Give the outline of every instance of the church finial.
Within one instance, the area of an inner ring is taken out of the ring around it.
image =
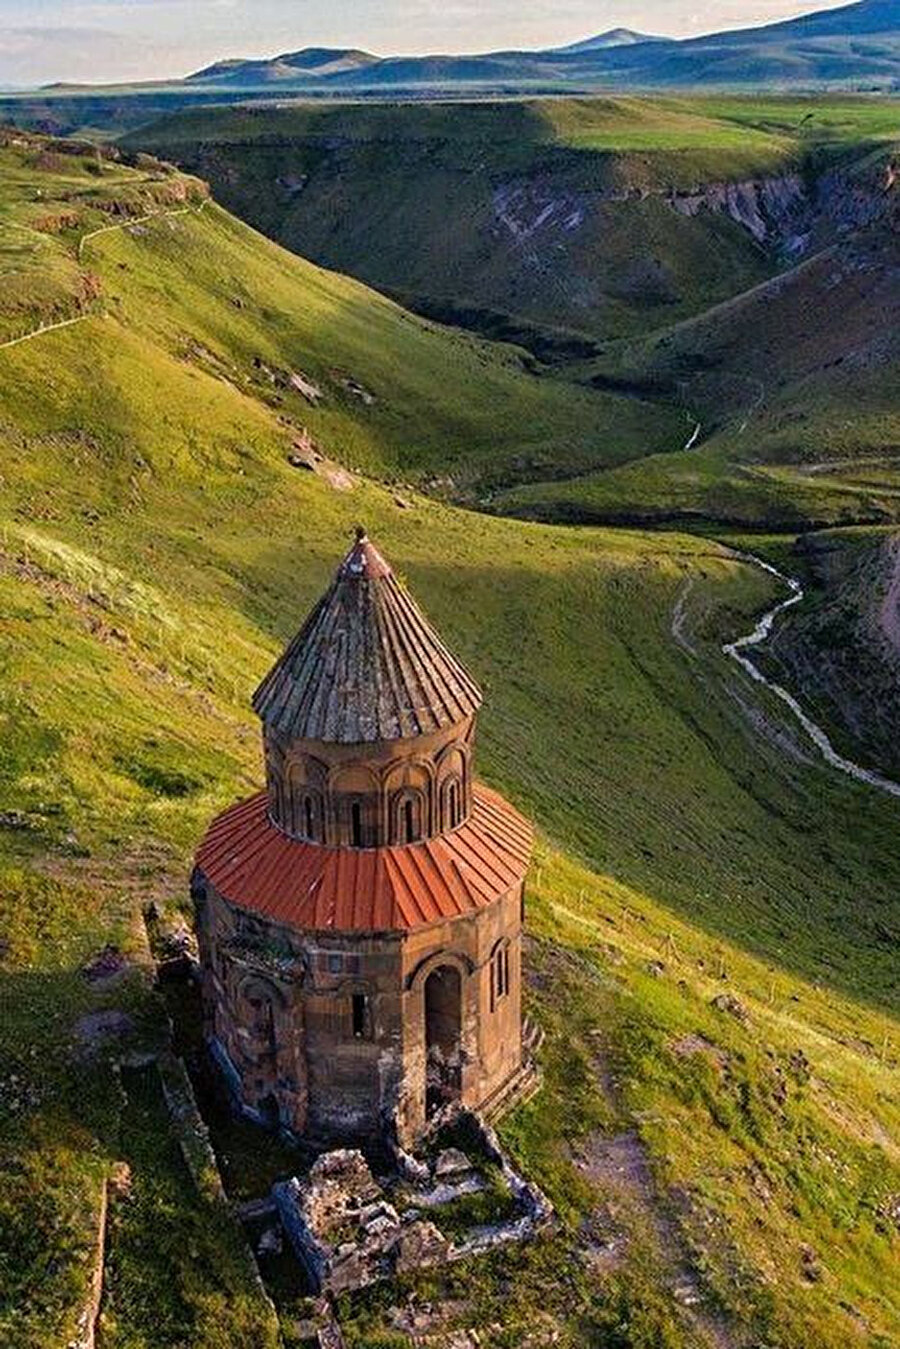
[[[337,574],[338,578],[373,580],[381,579],[391,575],[391,569],[371,543],[366,528],[360,524],[355,527],[353,544],[341,563]]]

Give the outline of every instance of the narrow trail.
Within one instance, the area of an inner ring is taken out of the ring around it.
[[[697,655],[696,649],[689,639],[686,630],[687,613],[686,608],[686,602],[693,588],[694,578],[690,576],[680,591],[673,610],[671,621],[671,635],[675,642],[692,657]]]
[[[766,687],[787,706],[830,766],[859,782],[895,797],[900,797],[900,783],[845,758],[837,752],[825,730],[804,711],[797,698],[781,685],[767,677],[746,653],[764,643],[770,636],[777,618],[783,613],[803,601],[805,593],[799,581],[782,573],[776,568],[755,555],[735,552],[731,556],[762,569],[789,587],[790,595],[764,614],[751,633],[723,646],[723,652],[738,663],[755,682]]]
[[[0,350],[12,348],[26,342],[31,341],[43,335],[66,328],[85,321],[90,318],[103,316],[95,313],[84,313],[68,319],[49,324],[42,325],[38,328],[22,336],[0,342]]]
[[[159,219],[176,217],[192,213],[201,214],[208,203],[208,198],[202,201],[198,207],[190,205],[169,210],[149,213],[141,217],[135,217],[113,225],[104,226],[89,232],[81,237],[78,244],[77,257],[79,261],[83,260],[84,247],[89,242],[102,235],[143,225]]]
[[[169,218],[191,213],[200,214],[209,202],[206,198],[198,207],[188,206],[170,210],[154,212],[141,217],[132,218],[113,225],[101,227],[84,235],[79,241],[76,257],[80,263],[83,259],[84,245],[99,236],[135,227],[160,219]],[[0,351],[13,348],[47,334],[65,329],[93,318],[104,318],[104,314],[96,310],[48,324],[43,324],[26,334],[0,342]]]
[[[633,1224],[644,1225],[662,1260],[662,1278],[690,1333],[696,1349],[742,1349],[747,1340],[740,1326],[717,1306],[710,1294],[679,1218],[677,1201],[656,1178],[650,1151],[633,1120],[623,1111],[620,1097],[601,1044],[597,1044],[595,1063],[597,1084],[620,1123],[620,1130],[612,1134],[594,1133],[578,1148],[573,1157],[576,1167],[603,1195],[593,1215],[586,1222],[581,1234],[588,1262],[599,1274],[609,1274],[623,1262],[633,1241]]]

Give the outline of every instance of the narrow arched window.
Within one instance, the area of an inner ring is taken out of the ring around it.
[[[355,847],[363,847],[362,812],[361,804],[358,802],[351,803],[351,844]]]
[[[365,993],[353,993],[351,998],[352,1021],[352,1031],[354,1038],[360,1039],[365,1037],[367,1033],[367,999]]]
[[[494,1011],[498,1003],[509,994],[510,979],[509,946],[504,943],[497,946],[492,954],[490,961],[490,1010]]]
[[[455,781],[450,784],[449,790],[450,822],[451,828],[455,828],[459,825],[461,817],[460,813],[459,796],[459,784]]]
[[[421,841],[424,835],[424,822],[425,814],[422,794],[416,789],[405,789],[395,794],[391,803],[391,842],[402,846]]]
[[[315,808],[313,799],[310,795],[306,795],[304,803],[306,832],[306,837],[311,840],[315,838]]]
[[[274,783],[273,792],[274,818],[283,825],[289,825],[288,806],[288,798],[282,777],[273,775],[270,780]]]

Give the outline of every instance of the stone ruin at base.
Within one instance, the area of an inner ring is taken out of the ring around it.
[[[278,1183],[272,1191],[280,1221],[316,1292],[339,1293],[417,1270],[475,1256],[504,1244],[525,1240],[547,1226],[552,1216],[552,1207],[539,1189],[523,1180],[510,1166],[492,1130],[471,1114],[465,1116],[469,1134],[474,1136],[477,1162],[459,1148],[446,1148],[412,1177],[394,1179],[389,1191],[376,1181],[360,1150],[333,1150],[318,1158],[305,1178]],[[508,1211],[491,1223],[472,1227],[455,1242],[445,1236],[430,1215],[466,1196],[481,1192],[487,1187],[478,1162],[496,1167],[509,1197]]]

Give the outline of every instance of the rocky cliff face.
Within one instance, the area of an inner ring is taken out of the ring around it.
[[[705,212],[727,216],[747,231],[758,244],[788,259],[797,259],[831,243],[846,234],[897,214],[900,176],[900,153],[893,148],[877,152],[861,164],[837,166],[816,177],[797,173],[741,182],[708,184],[694,191],[669,194],[668,202],[677,213],[694,219]]]
[[[579,235],[611,236],[599,226],[616,210],[628,214],[637,205],[657,200],[683,218],[697,222],[710,217],[725,217],[740,227],[761,251],[782,262],[795,262],[855,230],[868,227],[897,211],[900,158],[893,149],[875,154],[861,164],[837,166],[819,175],[797,172],[757,179],[711,182],[684,191],[613,183],[591,190],[560,184],[549,174],[505,181],[493,187],[491,235],[495,246],[517,251],[525,266],[552,274],[575,308],[595,304],[601,292],[640,303],[666,304],[678,300],[678,288],[665,262],[645,249],[639,269],[623,256],[618,271],[603,276],[603,258],[579,256]]]
[[[669,203],[678,214],[694,217],[705,211],[726,215],[747,230],[759,244],[769,244],[775,236],[782,235],[787,227],[808,208],[808,196],[806,184],[799,173],[753,181],[708,184],[694,192],[673,193],[668,197]]]

